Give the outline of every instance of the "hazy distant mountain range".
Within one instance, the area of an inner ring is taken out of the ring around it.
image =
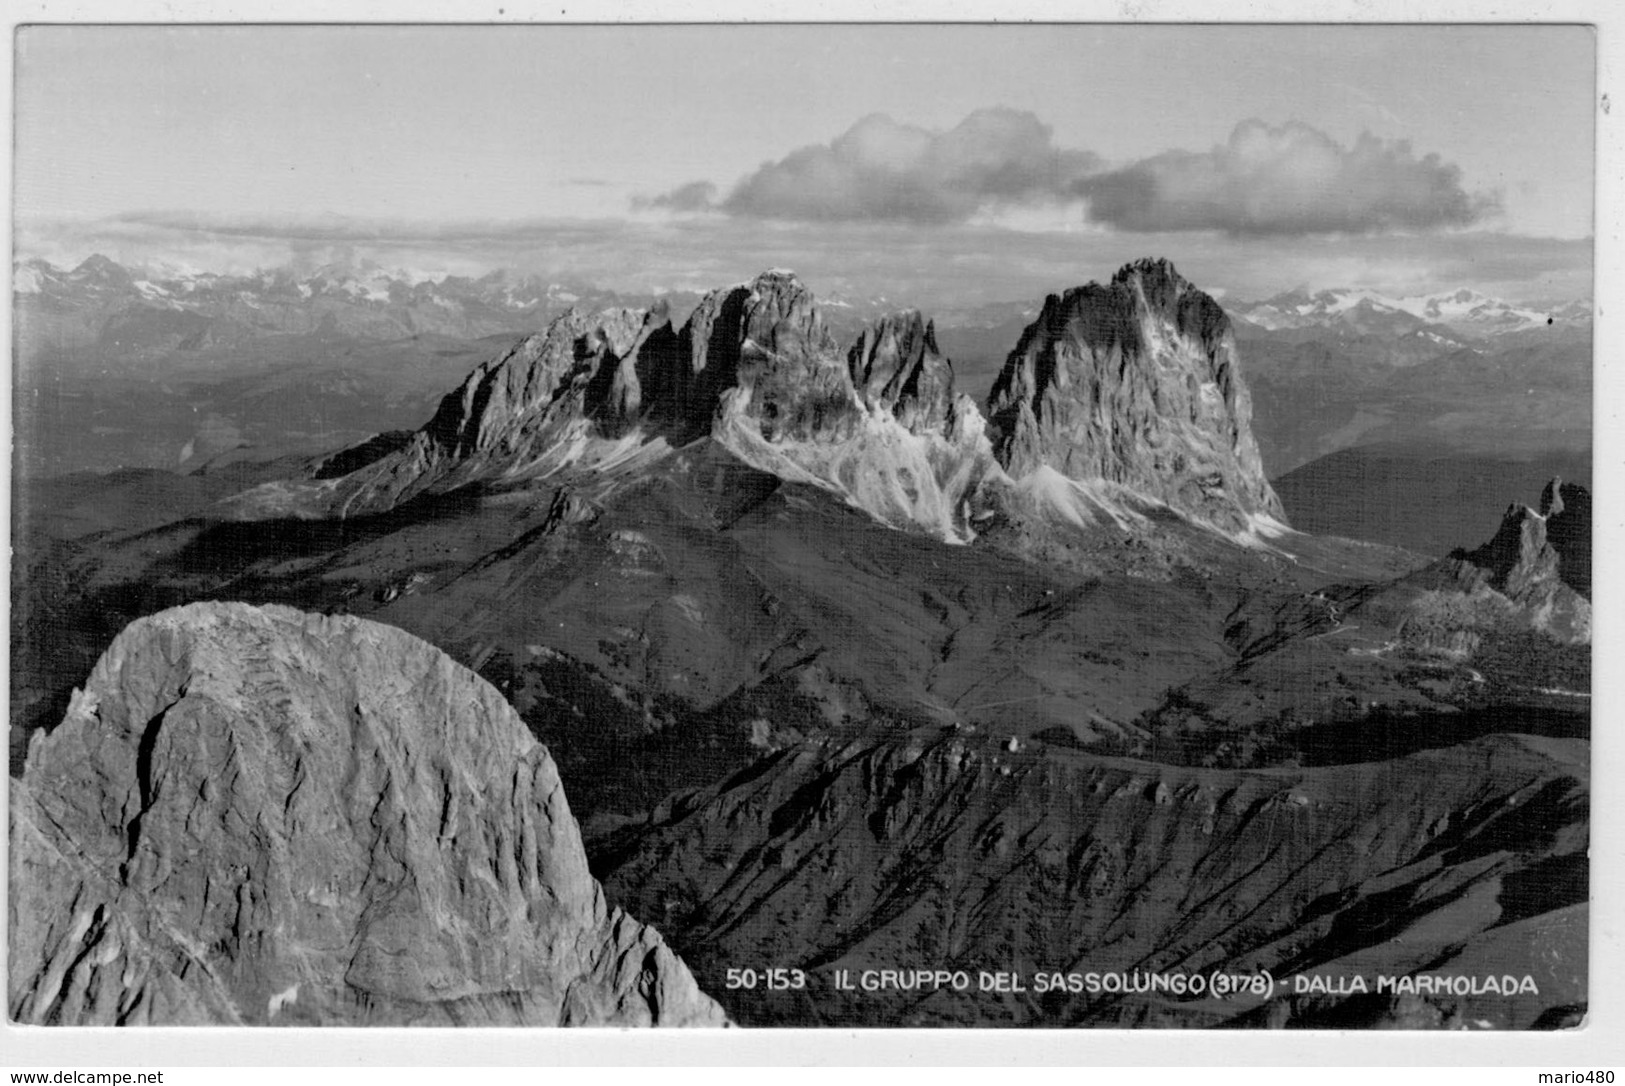
[[[391,272],[365,262],[353,267],[326,265],[302,275],[284,267],[243,275],[128,268],[98,254],[67,271],[37,258],[17,265],[14,281],[20,342],[25,349],[68,352],[97,357],[141,358],[167,352],[219,349],[269,335],[326,333],[382,340],[429,333],[470,338],[535,328],[572,304],[594,309],[637,301],[608,290],[493,272],[478,278],[446,276],[434,280],[404,271]],[[699,296],[672,298],[692,305]]]
[[[13,285],[24,347],[86,350],[127,355],[227,345],[260,335],[323,331],[377,338],[433,333],[477,337],[501,332],[534,330],[572,305],[590,311],[620,305],[646,304],[660,296],[679,314],[693,308],[701,294],[690,291],[625,292],[580,282],[560,282],[498,270],[479,277],[432,276],[406,269],[389,270],[370,261],[325,265],[304,273],[281,267],[239,276],[161,267],[127,267],[97,253],[70,270],[41,259],[22,260],[15,265]],[[1343,334],[1415,337],[1440,349],[1475,347],[1507,335],[1553,328],[1589,335],[1593,305],[1585,298],[1540,307],[1514,303],[1466,289],[1424,296],[1392,297],[1372,291],[1340,288],[1313,293],[1300,289],[1257,302],[1231,301],[1225,308],[1244,328],[1272,331],[1328,330]],[[934,313],[939,328],[963,329],[969,337],[1027,323],[1037,311],[1032,299],[940,309]],[[832,325],[857,327],[896,307],[889,297],[834,297],[823,302]]]
[[[1582,299],[1541,310],[1516,305],[1464,290],[1425,297],[1387,298],[1368,292],[1343,290],[1280,295],[1261,303],[1229,302],[1260,413],[1259,442],[1273,476],[1344,448],[1372,445],[1426,445],[1445,452],[1527,459],[1557,450],[1583,450],[1591,444],[1592,304]]]

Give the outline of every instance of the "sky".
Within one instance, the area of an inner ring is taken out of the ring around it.
[[[484,27],[31,27],[17,35],[14,202],[17,254],[73,263],[96,250],[121,260],[220,271],[365,259],[427,275],[504,268],[623,288],[711,288],[774,265],[797,268],[816,290],[885,295],[915,304],[1010,300],[1103,277],[1128,258],[1161,254],[1214,292],[1255,298],[1293,287],[1364,286],[1407,294],[1470,285],[1525,302],[1589,296],[1593,199],[1594,33],[1586,27],[1350,26],[508,26]]]

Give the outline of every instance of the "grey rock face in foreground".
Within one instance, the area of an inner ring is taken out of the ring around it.
[[[613,1025],[722,1025],[725,1017],[654,930],[608,905],[592,876],[552,759],[496,690],[428,644],[400,630],[352,618],[311,616],[286,608],[210,603],[178,608],[135,622],[114,640],[55,732],[35,738],[26,775],[11,793],[9,1011],[20,1022],[60,1024]]]

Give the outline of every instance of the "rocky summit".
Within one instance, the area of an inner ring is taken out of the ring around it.
[[[1525,623],[1555,639],[1575,643],[1589,643],[1591,632],[1590,601],[1574,587],[1582,583],[1589,592],[1590,568],[1589,491],[1554,478],[1544,490],[1540,512],[1517,502],[1508,507],[1496,536],[1475,550],[1454,552],[1444,563],[1469,590],[1489,588],[1506,600]]]
[[[1589,600],[1591,593],[1592,546],[1591,537],[1591,494],[1585,487],[1554,478],[1543,489],[1539,514],[1545,519],[1546,540],[1559,556],[1559,575],[1564,582]]]
[[[936,341],[934,325],[914,309],[884,317],[863,332],[847,354],[851,378],[866,406],[890,409],[911,433],[940,430],[950,423],[953,404],[953,372],[950,362],[941,354]]]
[[[1510,505],[1493,537],[1476,548],[1462,548],[1390,584],[1349,597],[1344,619],[1367,634],[1388,629],[1394,641],[1416,651],[1461,659],[1488,654],[1493,659],[1496,644],[1522,646],[1511,650],[1522,659],[1513,671],[1532,668],[1539,653],[1520,635],[1537,634],[1540,641],[1572,646],[1589,646],[1592,634],[1591,602],[1570,581],[1589,584],[1589,494],[1584,488],[1554,480],[1546,488],[1540,512],[1519,502]],[[1556,688],[1571,680],[1547,679],[1541,681]],[[1563,517],[1565,499],[1571,512],[1567,522]],[[1568,696],[1588,696],[1582,688]],[[1583,570],[1577,557],[1582,553],[1586,560]],[[1574,683],[1587,688],[1589,680]]]
[[[322,489],[284,498],[291,511],[308,512],[326,505],[345,515],[383,511],[424,492],[442,493],[470,483],[490,483],[523,475],[530,467],[545,470],[578,459],[594,434],[616,435],[640,414],[645,393],[636,365],[645,350],[652,356],[675,349],[664,308],[647,311],[619,308],[592,314],[573,309],[553,321],[544,333],[528,336],[480,366],[441,401],[433,418],[421,429],[394,443],[369,442],[324,461],[314,474]]]
[[[766,441],[836,441],[849,436],[861,413],[837,344],[825,327],[813,295],[790,271],[772,270],[755,279],[744,302],[739,332],[739,355],[736,387],[726,396],[727,410],[748,417]]]
[[[58,729],[35,737],[24,779],[11,782],[9,1014],[34,1024],[552,1025],[721,1025],[725,1017],[655,931],[608,904],[594,881],[553,761],[495,689],[433,647],[397,629],[350,617],[319,617],[281,608],[206,602],[136,621],[109,647]]]
[[[1256,516],[1284,521],[1281,504],[1267,481],[1251,428],[1252,406],[1228,317],[1213,299],[1190,284],[1166,260],[1142,260],[1122,267],[1106,286],[1094,283],[1048,297],[1038,318],[1026,329],[995,383],[989,403],[996,455],[1008,474],[1020,478],[1046,466],[1077,482],[1100,480],[1123,485],[1197,519],[1230,530],[1245,530]]]

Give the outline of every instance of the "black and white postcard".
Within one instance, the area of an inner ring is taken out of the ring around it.
[[[20,1027],[279,1026],[1565,1031],[1586,1025],[1591,998],[1594,366],[1598,36],[1592,25],[1016,23],[496,24],[49,24],[15,28],[7,1016]]]

